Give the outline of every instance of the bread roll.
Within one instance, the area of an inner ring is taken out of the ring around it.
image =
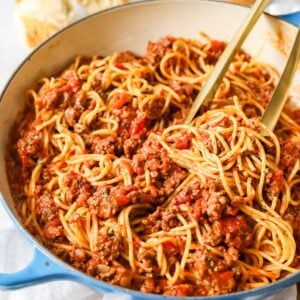
[[[21,36],[27,46],[31,48],[36,46],[44,40],[69,24],[89,14],[94,13],[100,10],[128,2],[128,0],[50,0],[16,0],[16,11],[15,13],[17,26]]]

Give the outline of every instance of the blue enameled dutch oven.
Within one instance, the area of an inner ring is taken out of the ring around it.
[[[0,110],[0,163],[1,167],[0,186],[3,197],[1,201],[13,221],[23,235],[32,245],[34,252],[32,260],[26,268],[19,272],[11,274],[0,274],[0,289],[15,289],[47,281],[65,279],[82,283],[102,293],[126,294],[129,299],[172,299],[172,297],[146,294],[118,287],[95,279],[84,274],[68,265],[45,249],[40,243],[23,228],[14,206],[10,192],[5,171],[5,151],[9,133],[18,112],[23,108],[24,91],[41,77],[55,74],[68,64],[78,54],[92,55],[97,54],[106,55],[116,51],[130,50],[140,54],[144,54],[148,40],[155,40],[169,34],[176,36],[191,37],[197,37],[200,30],[217,39],[228,41],[248,12],[248,8],[241,6],[212,1],[190,0],[168,0],[158,1],[138,2],[98,13],[76,23],[63,30],[37,48],[21,65],[13,75],[7,85],[1,97]],[[296,26],[290,23],[300,23],[300,12],[286,17],[287,22],[266,15],[262,16],[243,46],[246,51],[261,60],[271,64],[280,71],[283,69],[292,42],[296,32]],[[300,272],[263,287],[242,292],[227,295],[211,297],[208,299],[259,299],[278,292],[282,288],[292,285],[300,281]],[[190,299],[204,299],[199,296]]]

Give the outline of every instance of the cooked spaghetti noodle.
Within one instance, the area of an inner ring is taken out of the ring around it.
[[[274,134],[259,122],[273,90],[276,73],[272,68],[253,59],[243,52],[237,54],[218,91],[209,111],[199,114],[190,125],[183,125],[183,121],[194,99],[224,48],[224,43],[208,39],[202,41],[180,38],[166,37],[155,43],[149,43],[146,57],[140,57],[128,52],[116,53],[111,56],[90,58],[78,56],[73,64],[58,76],[41,79],[26,95],[27,106],[13,130],[8,152],[7,168],[12,194],[24,225],[50,249],[73,266],[99,279],[118,285],[146,292],[177,296],[221,294],[263,286],[299,270],[300,186],[300,126],[297,122],[299,112],[285,108]]]

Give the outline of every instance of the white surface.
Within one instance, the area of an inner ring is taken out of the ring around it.
[[[271,3],[267,9],[267,10],[270,14],[277,15],[290,14],[296,12],[300,10],[300,1],[298,0],[283,0],[285,1],[279,0],[272,0]]]
[[[0,299],[7,300],[61,300],[65,299],[80,300],[97,300],[95,299],[111,300],[116,299],[121,300],[120,296],[107,295],[103,297],[86,287],[79,284],[66,281],[57,281],[15,291],[6,292],[0,291]],[[0,93],[10,76],[25,56],[29,53],[28,49],[22,48],[21,44],[17,38],[17,34],[13,25],[12,16],[14,1],[9,1],[1,0],[0,5]],[[21,269],[30,261],[31,253],[31,248],[23,239],[13,225],[0,204],[0,273],[13,272]],[[296,291],[295,286],[285,290],[283,294],[279,294],[275,297],[272,297],[272,300],[279,300],[281,299],[292,300],[296,299]]]

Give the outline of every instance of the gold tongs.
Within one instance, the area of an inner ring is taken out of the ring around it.
[[[260,16],[271,0],[257,0],[253,6],[248,16],[225,49],[214,68],[204,86],[196,98],[185,120],[185,124],[191,123],[201,106],[205,109],[207,109],[213,100],[219,86],[232,60]],[[286,66],[280,80],[265,112],[262,118],[262,122],[271,130],[273,130],[277,122],[285,102],[288,90],[295,74],[300,56],[300,29],[298,29],[297,35]]]
[[[300,28],[298,28],[297,34],[291,51],[286,65],[279,82],[266,109],[262,117],[262,123],[268,128],[273,131],[276,125],[282,110],[287,98],[287,94],[290,86],[293,80],[295,73],[297,69],[300,58]]]

